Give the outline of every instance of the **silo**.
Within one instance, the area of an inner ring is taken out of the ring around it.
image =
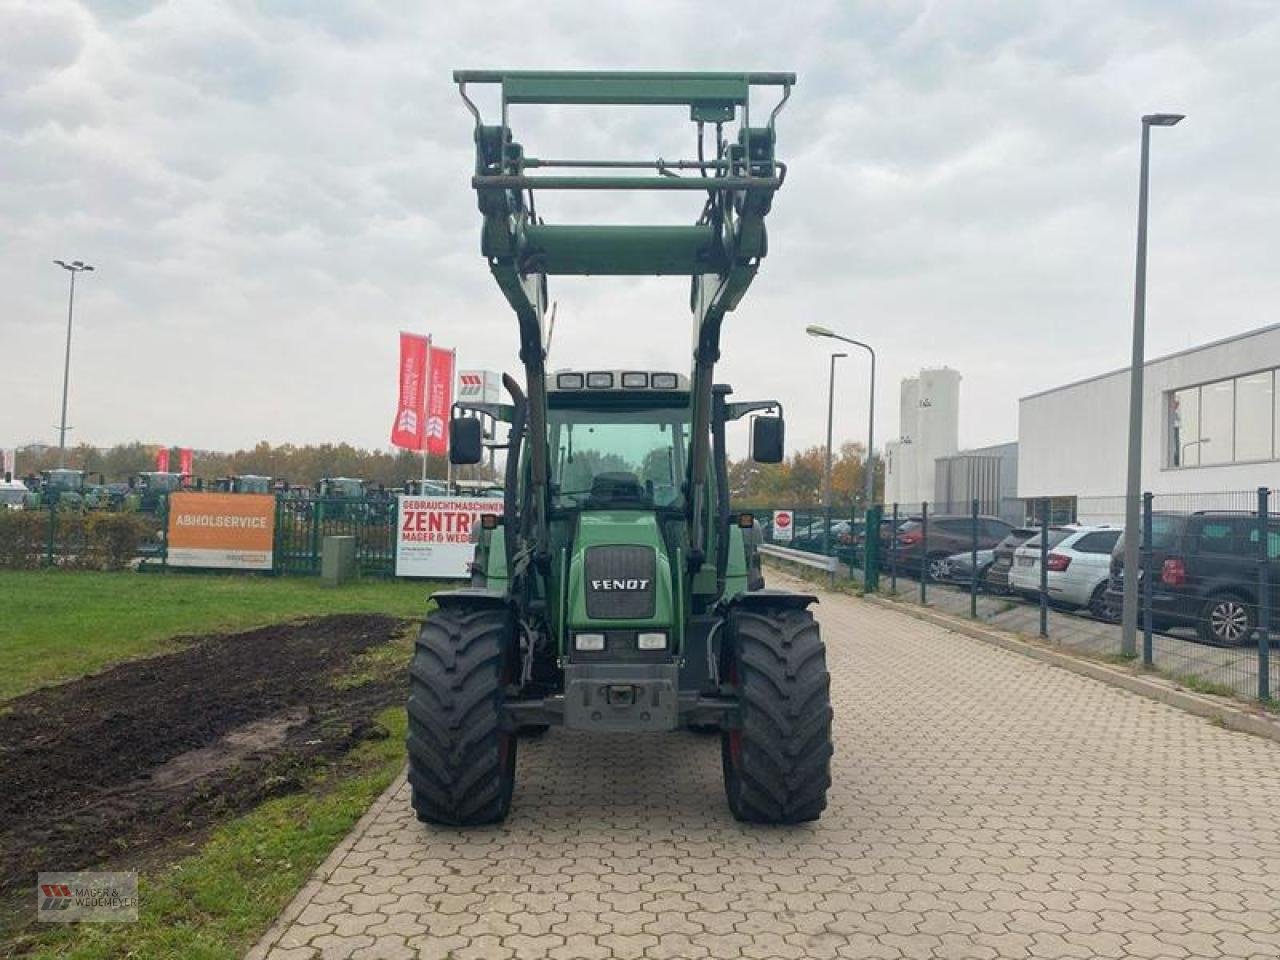
[[[949,367],[922,370],[918,381],[917,396],[917,434],[915,438],[916,458],[916,487],[921,498],[934,497],[935,487],[936,459],[953,456],[958,450],[958,430],[960,374]]]
[[[901,504],[917,504],[925,495],[921,495],[918,476],[918,453],[917,440],[919,417],[919,381],[915,378],[904,378],[901,382],[900,393],[899,445],[897,455],[896,471],[899,479],[896,485],[897,502]]]

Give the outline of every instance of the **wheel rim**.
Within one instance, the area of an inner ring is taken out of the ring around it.
[[[928,565],[928,573],[931,578],[937,580],[941,579],[945,570],[945,561],[939,560],[931,560]]]
[[[1222,600],[1215,604],[1210,613],[1210,628],[1214,635],[1227,642],[1234,642],[1243,638],[1248,630],[1248,614],[1243,604],[1233,600]]]

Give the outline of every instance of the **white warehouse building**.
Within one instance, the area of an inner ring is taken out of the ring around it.
[[[1143,410],[1142,489],[1157,494],[1214,494],[1280,485],[1280,323],[1148,361],[1145,365]],[[1054,518],[1109,519],[1122,508],[1126,481],[1130,376],[1128,367],[1022,398],[1018,407],[1018,495],[1031,506],[1043,497],[1052,500]],[[1099,498],[1114,498],[1105,508]],[[1199,505],[1212,506],[1209,497]]]

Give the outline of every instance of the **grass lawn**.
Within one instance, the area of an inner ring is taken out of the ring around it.
[[[140,877],[140,915],[138,923],[66,925],[63,929],[35,931],[35,944],[28,942],[31,960],[110,960],[127,957],[137,960],[230,960],[240,956],[254,943],[316,868],[402,768],[404,761],[405,712],[401,706],[384,711],[377,719],[391,732],[389,738],[361,745],[330,770],[317,774],[310,790],[268,801],[249,813],[218,828],[199,852],[164,870]]]
[[[372,612],[418,618],[425,613],[427,597],[434,585],[422,582],[368,579],[338,588],[324,587],[318,578],[231,576],[166,573],[145,574],[56,571],[0,571],[0,702],[43,685],[95,672],[108,664],[128,658],[151,655],[178,647],[175,635],[242,629],[302,616],[349,612]]]

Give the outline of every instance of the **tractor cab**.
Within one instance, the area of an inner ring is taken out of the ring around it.
[[[365,498],[365,481],[357,478],[339,477],[325,478],[317,482],[316,491],[321,498],[360,500]]]
[[[247,494],[253,493],[266,494],[273,492],[273,478],[265,475],[234,475],[218,478],[212,485],[212,489],[216,492]]]

